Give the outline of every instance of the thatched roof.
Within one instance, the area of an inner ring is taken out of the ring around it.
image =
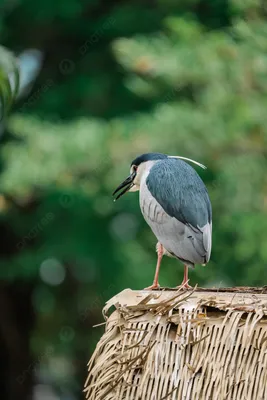
[[[222,400],[230,399],[267,400],[267,288],[234,289],[222,289],[214,291],[202,289],[187,291],[174,291],[168,290],[161,292],[133,291],[128,288],[110,300],[104,309],[104,316],[113,305],[116,309],[107,320],[105,333],[100,340],[88,365],[89,373],[85,386],[86,397],[91,400],[118,400],[123,399],[132,400],[136,399],[151,400],[177,399],[182,400],[207,400],[211,399]]]

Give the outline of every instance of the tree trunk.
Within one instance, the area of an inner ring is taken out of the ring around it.
[[[1,399],[6,400],[29,400],[32,396],[32,387],[34,368],[30,353],[30,340],[31,332],[33,327],[34,317],[32,305],[32,287],[24,282],[22,283],[2,283],[0,285],[0,368],[1,378],[0,387]]]

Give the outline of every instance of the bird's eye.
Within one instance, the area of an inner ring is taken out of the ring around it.
[[[135,165],[133,165],[133,171],[136,172],[137,172],[138,167]]]

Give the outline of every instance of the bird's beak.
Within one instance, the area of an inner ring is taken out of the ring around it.
[[[136,174],[135,170],[134,172],[125,179],[116,189],[112,194],[113,196],[122,189],[124,189],[115,197],[114,201],[118,200],[118,199],[128,191],[134,186],[134,182],[133,182],[135,178]]]

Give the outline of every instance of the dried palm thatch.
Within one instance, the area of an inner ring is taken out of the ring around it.
[[[256,289],[242,288],[216,290],[216,291],[202,289],[187,291],[176,291],[167,290],[162,292],[132,291],[128,288],[110,300],[104,309],[104,317],[112,305],[116,309],[107,320],[105,333],[99,342],[89,364],[89,372],[85,387],[86,397],[91,400],[119,400],[125,399],[162,400],[166,399],[193,400],[207,400],[211,399],[222,400],[232,400],[267,400],[267,288]]]

